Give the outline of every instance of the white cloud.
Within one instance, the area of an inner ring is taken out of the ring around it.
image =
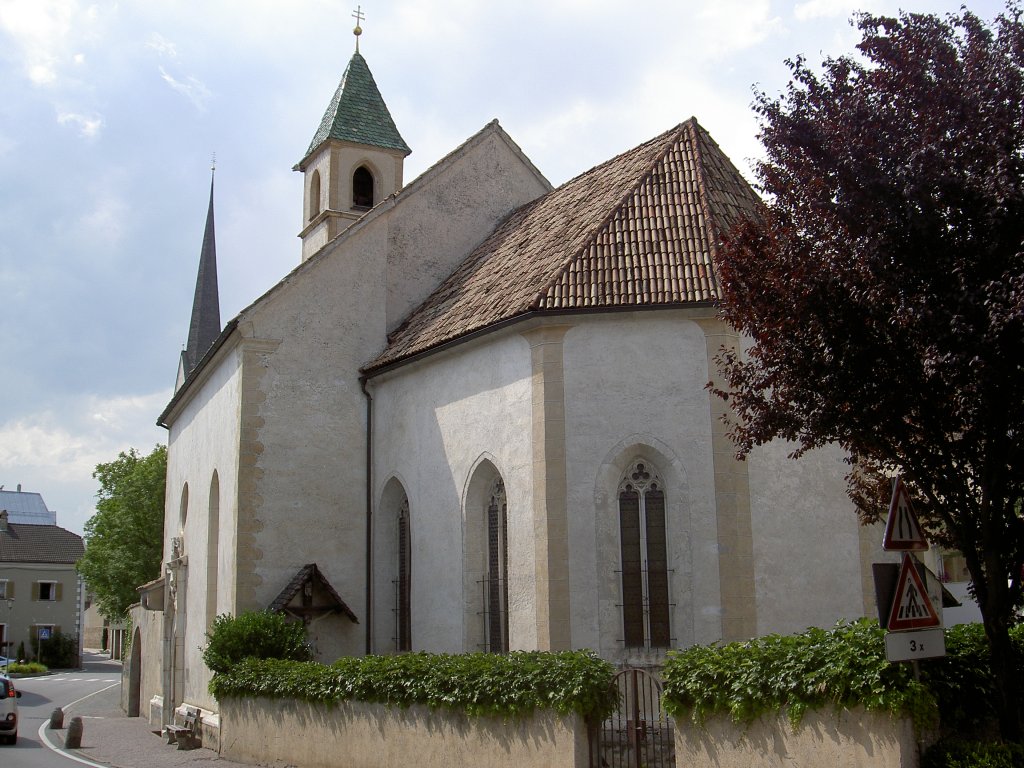
[[[64,403],[61,411],[48,410],[26,415],[0,425],[0,480],[10,488],[20,482],[26,491],[40,492],[50,508],[60,511],[57,524],[79,531],[92,513],[96,484],[91,476],[97,464],[114,460],[120,452],[133,447],[146,454],[159,442],[166,442],[166,433],[154,425],[155,419],[172,395],[169,389],[146,395],[80,396]]]
[[[20,54],[23,68],[32,83],[42,86],[52,84],[57,81],[60,62],[65,58],[68,41],[75,29],[78,15],[82,17],[76,0],[0,0],[0,30],[5,31]]]
[[[796,4],[793,11],[794,15],[798,20],[805,21],[810,19],[843,16],[848,16],[852,10],[849,0],[806,0],[806,2]]]
[[[161,66],[159,70],[162,78],[173,90],[183,95],[191,101],[195,107],[201,111],[205,110],[206,106],[212,95],[203,82],[191,76],[187,77],[184,81],[176,79]]]
[[[103,125],[103,118],[97,115],[88,116],[70,112],[59,112],[57,118],[58,123],[62,125],[72,124],[78,127],[79,133],[82,137],[91,139],[97,137]]]
[[[156,51],[161,55],[171,58],[177,58],[177,52],[175,44],[168,40],[158,33],[152,33],[146,45]]]
[[[555,114],[543,118],[530,121],[521,133],[523,143],[538,150],[543,150],[554,144],[562,144],[566,137],[579,136],[581,129],[586,136],[587,130],[603,117],[597,105],[581,99],[577,99]]]
[[[101,240],[105,241],[110,248],[115,247],[122,239],[126,231],[126,224],[130,210],[128,205],[124,199],[107,193],[102,193],[94,196],[91,209],[78,220],[76,229],[79,237],[90,241]]]
[[[694,17],[699,27],[699,36],[695,36],[695,41],[699,41],[703,56],[715,57],[753,47],[781,29],[782,25],[781,19],[771,14],[771,4],[769,0],[718,0],[704,5]]]

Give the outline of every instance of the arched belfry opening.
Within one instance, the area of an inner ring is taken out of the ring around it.
[[[311,221],[321,212],[321,179],[319,170],[314,170],[311,175],[310,179],[308,213],[307,221]]]
[[[400,190],[403,185],[403,162],[411,151],[400,134],[364,58],[357,50],[352,57],[303,158],[294,168],[306,175],[303,228],[299,235],[302,240],[302,259],[306,260],[354,223],[377,203]]]
[[[374,193],[374,178],[371,172],[363,164],[354,171],[352,179],[352,208],[357,209],[367,210],[373,206],[375,202]]]

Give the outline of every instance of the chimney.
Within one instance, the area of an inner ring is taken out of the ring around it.
[[[22,490],[22,486],[19,482],[17,485],[17,491],[19,494]]]

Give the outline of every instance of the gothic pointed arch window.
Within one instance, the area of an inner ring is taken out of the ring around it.
[[[509,649],[508,624],[507,504],[505,488],[502,479],[497,477],[491,487],[486,512],[487,538],[487,567],[485,583],[485,615],[487,651],[497,653],[507,653]]]
[[[368,209],[372,207],[374,203],[374,179],[372,174],[366,167],[361,165],[354,171],[352,179],[352,207],[356,209]]]
[[[624,641],[628,648],[666,648],[670,646],[670,614],[666,520],[666,499],[664,485],[656,470],[646,460],[636,459],[631,465],[619,484],[618,497],[621,561],[622,606]]]
[[[397,521],[397,551],[398,555],[396,589],[396,617],[397,621],[396,648],[398,652],[410,651],[412,647],[411,640],[411,552],[409,506],[408,498],[405,498],[400,506]]]

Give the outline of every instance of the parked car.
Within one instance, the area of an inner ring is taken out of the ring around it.
[[[18,713],[17,700],[22,695],[20,691],[16,691],[12,681],[5,676],[0,675],[0,740],[5,740],[10,744],[16,744],[18,733]]]

